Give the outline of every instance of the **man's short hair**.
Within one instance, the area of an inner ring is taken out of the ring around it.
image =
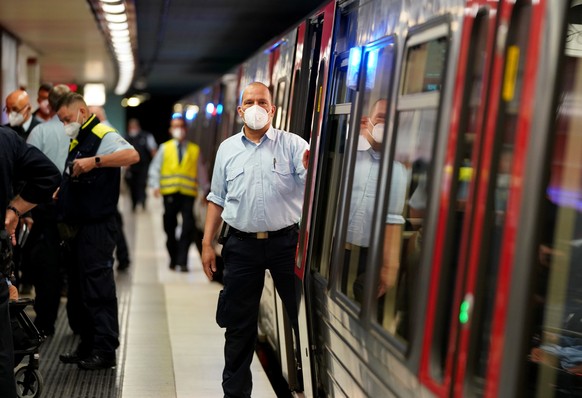
[[[53,85],[50,83],[45,83],[41,84],[38,90],[39,92],[41,91],[45,91],[49,92],[53,89]]]
[[[70,92],[66,93],[61,97],[57,103],[57,107],[54,109],[57,111],[64,107],[68,107],[73,104],[79,102],[86,106],[86,104],[84,98],[81,94],[74,92]]]
[[[56,112],[58,104],[59,101],[64,95],[65,94],[70,92],[70,88],[67,85],[61,84],[55,86],[50,90],[48,98],[49,104],[52,110]]]
[[[269,99],[272,105],[273,103],[273,93],[271,87],[268,86],[262,82],[258,81],[256,81],[249,83],[243,90],[240,94],[239,103],[239,104],[243,105],[242,104],[244,93],[244,91],[248,88],[252,86],[261,86],[267,89],[270,98]]]

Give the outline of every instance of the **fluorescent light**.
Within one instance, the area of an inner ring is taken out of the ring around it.
[[[102,9],[105,13],[114,14],[120,14],[125,12],[126,11],[125,7],[123,3],[119,4],[102,4]]]
[[[84,98],[87,104],[91,106],[91,105],[98,106],[103,106],[106,101],[105,88],[104,84],[98,83],[93,83],[89,84],[85,84],[83,92],[84,92]]]
[[[105,17],[106,21],[113,23],[120,23],[127,22],[127,16],[125,13],[119,14],[111,14],[105,13]]]
[[[108,23],[108,28],[112,31],[117,31],[128,30],[129,28],[129,26],[127,22],[122,22],[124,23]]]

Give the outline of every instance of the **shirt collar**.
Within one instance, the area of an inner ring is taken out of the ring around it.
[[[267,138],[273,141],[274,141],[277,135],[275,130],[271,125],[269,128],[261,138],[259,143],[257,144],[256,144],[247,138],[244,132],[244,125],[241,129],[241,143],[245,144],[245,142],[254,144],[255,145],[260,145]]]
[[[24,122],[21,126],[24,132],[28,131],[29,128],[32,122],[33,116],[32,118],[32,114],[28,119],[28,120]]]

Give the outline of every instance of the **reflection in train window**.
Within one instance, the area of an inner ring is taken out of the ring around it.
[[[552,153],[546,166],[548,177],[538,221],[540,237],[537,247],[537,262],[533,264],[537,278],[531,301],[534,305],[533,321],[530,329],[532,346],[530,350],[527,379],[523,389],[530,397],[577,397],[582,395],[582,154],[582,113],[582,59],[570,52],[567,44],[565,61],[560,71],[561,87],[555,125],[548,132]],[[570,9],[570,20],[575,19],[574,10],[578,11],[577,24],[582,25],[582,5]]]
[[[365,80],[359,85],[364,89],[360,94],[362,110],[358,132],[357,146],[349,206],[347,233],[343,253],[343,263],[339,290],[356,303],[361,304],[363,297],[368,261],[377,192],[379,184],[378,176],[383,155],[386,119],[386,113],[388,109],[388,94],[390,90],[394,60],[393,46],[390,42],[387,46],[370,50],[365,53],[361,69]],[[403,222],[402,213],[403,200],[402,203],[395,203],[386,223]],[[393,168],[398,176],[392,180],[406,179],[403,168]]]
[[[402,87],[402,94],[405,95],[441,90],[442,82],[444,76],[442,66],[445,60],[447,41],[446,37],[438,40],[434,40],[424,43],[412,46],[409,49],[406,60],[406,68],[404,80]]]
[[[286,118],[287,112],[287,104],[288,100],[287,91],[287,83],[286,78],[281,78],[277,84],[276,89],[274,101],[274,105],[276,106],[276,112],[274,118],[274,127],[278,129],[285,129]]]
[[[320,275],[328,279],[334,230],[337,218],[337,208],[340,182],[344,159],[345,147],[350,119],[351,101],[354,91],[345,87],[345,82],[347,71],[347,55],[338,57],[332,82],[330,115],[326,124],[326,130],[321,139],[321,151],[323,155],[318,176],[316,197],[317,209],[316,209],[312,235],[314,248],[312,265],[315,270],[319,271]]]
[[[377,300],[377,315],[375,319],[386,331],[402,340],[407,341],[410,332],[409,322],[413,302],[411,298],[416,281],[417,271],[422,251],[422,230],[425,213],[429,201],[430,173],[437,128],[441,78],[444,74],[447,46],[448,26],[440,25],[422,32],[425,42],[407,46],[403,69],[402,92],[415,95],[402,95],[397,106],[397,123],[395,134],[391,185],[386,206],[389,219],[385,228],[383,252],[381,256],[382,264],[379,268]],[[413,89],[413,80],[417,78],[426,84],[428,75],[432,76],[430,90],[421,88]],[[399,215],[392,210],[400,206]],[[413,35],[409,41],[413,42],[418,39]],[[430,52],[431,60],[426,59]]]

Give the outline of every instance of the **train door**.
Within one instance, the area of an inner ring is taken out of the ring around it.
[[[529,364],[516,358],[523,352],[525,331],[516,340],[520,342],[513,347],[506,344],[507,330],[526,322],[531,313],[522,307],[531,299],[525,292],[528,279],[532,279],[533,268],[515,256],[520,233],[519,224],[528,219],[521,207],[527,197],[524,184],[532,170],[525,167],[528,156],[534,156],[531,147],[535,127],[532,123],[536,113],[550,115],[551,94],[535,90],[542,79],[537,65],[544,60],[539,53],[559,34],[562,24],[556,25],[549,16],[565,11],[564,3],[540,1],[523,0],[502,2],[468,1],[460,58],[460,63],[443,184],[439,192],[441,205],[436,240],[420,374],[421,381],[439,396],[469,397],[528,396],[528,385],[517,386]],[[537,95],[549,95],[543,108],[534,108]],[[507,298],[520,295],[509,288],[517,283],[522,299],[512,303]],[[532,239],[522,243],[524,252],[533,245]],[[500,375],[503,366],[513,378]],[[517,274],[522,278],[519,282],[514,279]],[[536,153],[538,164],[542,155]]]
[[[298,26],[296,52],[293,70],[293,80],[290,86],[291,96],[287,117],[289,130],[303,136],[310,144],[310,161],[306,183],[304,205],[302,216],[296,262],[296,291],[298,295],[298,318],[299,329],[294,336],[295,340],[296,367],[289,370],[290,388],[303,391],[306,397],[313,396],[313,379],[308,328],[308,308],[304,291],[305,253],[309,236],[309,229],[315,180],[313,171],[317,166],[317,154],[323,117],[323,104],[326,98],[335,9],[335,1],[330,1],[308,19],[306,23]]]
[[[273,104],[277,107],[273,120],[273,127],[278,129],[287,130],[287,120],[291,83],[290,78],[293,68],[297,34],[296,30],[292,30],[273,44],[269,50],[272,68],[271,79],[273,98]],[[284,310],[283,304],[280,298],[275,292],[274,284],[268,270],[265,281],[264,297],[261,301],[271,300],[274,304],[276,319],[275,330],[278,337],[270,339],[277,342],[275,349],[279,357],[283,377],[287,380],[291,390],[301,389],[297,376],[295,345],[291,324]],[[272,310],[271,306],[267,306],[268,310]]]

